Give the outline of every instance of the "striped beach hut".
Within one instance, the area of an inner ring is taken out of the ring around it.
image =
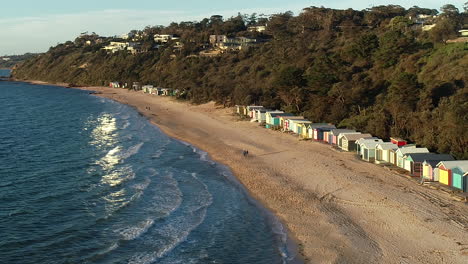
[[[323,126],[327,126],[331,124],[327,123],[312,123],[308,126],[307,130],[308,128],[308,138],[313,139],[314,137],[314,132],[315,128],[317,128]]]
[[[358,151],[358,155],[364,160],[368,162],[373,162],[375,161],[376,151],[376,146],[384,141],[378,138],[373,138],[371,139],[361,139],[360,138],[359,143],[356,143]]]
[[[325,135],[324,137],[324,133],[333,130],[331,129],[336,129],[335,125],[331,124],[326,124],[328,125],[325,125],[313,128],[313,139],[319,141],[324,141]]]
[[[376,152],[375,163],[379,164],[386,163],[390,163],[390,155],[391,150],[397,150],[398,148],[399,147],[395,144],[391,142],[382,142],[384,143],[379,143],[376,147]]]
[[[423,177],[425,181],[439,181],[439,169],[437,168],[437,164],[442,161],[433,160],[423,161]]]
[[[466,184],[466,179],[468,168],[468,160],[462,160],[458,161],[442,161],[437,164],[437,168],[439,169],[439,183],[450,186],[459,189],[463,189]]]
[[[370,134],[348,134],[344,133],[346,134],[340,134],[339,138],[340,148],[345,151],[355,151],[357,150],[356,141],[362,138],[372,138],[372,135]]]
[[[410,173],[411,175],[417,177],[421,177],[423,174],[423,164],[426,160],[426,162],[433,160],[444,161],[448,161],[453,160],[452,156],[448,154],[423,153],[409,153],[404,156],[404,169],[411,172]]]
[[[246,116],[252,119],[254,119],[255,115],[255,110],[260,109],[264,109],[264,107],[262,106],[247,106],[246,109]]]
[[[285,116],[280,118],[280,125],[283,131],[286,132],[290,131],[290,120],[304,120],[306,119],[302,116]]]

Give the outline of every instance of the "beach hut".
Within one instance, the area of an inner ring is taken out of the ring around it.
[[[250,118],[254,118],[255,112],[255,110],[259,109],[263,109],[265,107],[261,106],[247,106],[246,109],[246,113],[245,115]]]
[[[285,112],[278,110],[270,110],[272,111],[267,111],[265,114],[265,122],[267,125],[271,123],[272,122],[271,120],[275,114],[280,114]]]
[[[468,171],[468,160],[462,160],[458,161],[441,161],[436,165],[439,170],[439,183],[450,186],[455,188],[462,189],[464,184],[466,187],[466,181],[465,183],[462,181],[466,180],[466,171]],[[455,174],[453,172],[455,168]]]
[[[391,143],[395,144],[399,147],[401,147],[407,144],[407,141],[404,140],[400,138],[392,137],[390,139]]]
[[[355,151],[357,150],[356,141],[362,138],[372,138],[372,135],[370,134],[346,134],[346,133],[340,135],[341,139],[339,139],[341,144],[340,148],[345,151]]]
[[[405,154],[404,159],[404,169],[411,172],[409,173],[413,176],[421,177],[423,173],[423,164],[426,160],[426,162],[433,160],[444,161],[448,161],[453,160],[452,156],[448,154],[423,153],[408,153],[410,154]]]
[[[241,114],[243,110],[243,107],[245,106],[239,105],[234,106],[236,107],[236,114],[241,115]]]
[[[319,141],[323,141],[324,139],[324,133],[332,130],[337,128],[335,126],[331,124],[326,124],[328,125],[325,125],[313,128],[313,139]]]
[[[393,150],[397,150],[398,148],[399,147],[395,144],[391,142],[385,142],[377,144],[376,148],[376,152],[375,163],[379,164],[384,163],[390,163],[390,151]]]
[[[246,116],[250,118],[253,118],[253,110],[255,109],[259,109],[263,108],[263,106],[259,106],[251,105],[253,106],[249,106],[245,107],[244,114]]]
[[[142,87],[140,83],[138,82],[133,82],[132,87],[133,90],[136,91],[142,90]]]
[[[161,95],[164,96],[171,96],[172,94],[172,92],[173,90],[169,88],[161,88]]]
[[[302,116],[284,116],[280,118],[280,126],[284,132],[291,131],[289,130],[290,124],[290,120],[304,120],[306,119]]]
[[[405,168],[405,161],[404,156],[408,154],[423,153],[429,153],[429,151],[427,148],[407,147],[402,147],[404,148],[400,148],[395,152],[396,154],[396,166],[397,166],[401,168]],[[407,168],[409,167],[407,166],[406,166]]]
[[[280,117],[286,116],[291,117],[295,116],[294,115],[289,113],[276,113],[269,112],[267,115],[266,127],[268,128],[279,129],[280,127]]]
[[[328,123],[313,123],[309,125],[307,129],[308,129],[308,138],[313,139],[314,139],[314,130],[319,127],[325,127],[331,125]]]
[[[338,145],[338,136],[342,133],[351,133],[360,134],[360,132],[356,132],[355,130],[345,129],[332,129],[329,133],[329,138],[328,140],[330,144],[334,145]]]
[[[439,181],[439,169],[437,168],[437,164],[442,161],[434,160],[430,160],[426,161],[426,159],[423,163],[423,173],[422,177],[423,177],[425,181]]]
[[[360,144],[356,143],[357,148],[359,148],[359,153],[358,153],[362,159],[369,162],[373,162],[375,161],[376,151],[376,147],[379,143],[380,145],[384,141],[378,138],[373,138],[371,139],[361,139],[360,138],[359,143]]]
[[[257,122],[261,123],[262,124],[266,122],[266,112],[271,111],[273,110],[267,109],[257,109],[256,112],[256,118]]]
[[[462,164],[452,169],[452,187],[463,191],[464,192],[468,192],[468,164]]]
[[[121,86],[119,82],[117,82],[113,81],[115,82],[110,82],[109,85],[109,87],[114,88],[120,88],[120,86]]]
[[[142,88],[142,90],[146,93],[152,94],[150,93],[152,93],[152,89],[155,87],[152,85],[144,85]]]
[[[303,119],[304,120],[291,120],[292,122],[292,129],[291,131],[296,134],[301,135],[302,135],[303,131],[304,130],[302,129],[307,130],[307,126],[312,123],[311,121]]]

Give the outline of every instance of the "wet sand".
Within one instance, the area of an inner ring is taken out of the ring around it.
[[[95,91],[101,96],[133,106],[170,136],[188,142],[209,153],[213,159],[230,167],[236,176],[252,195],[278,216],[298,243],[300,253],[308,263],[468,263],[468,205],[449,193],[419,185],[414,181],[396,174],[380,166],[358,160],[354,154],[340,152],[325,144],[301,140],[291,135],[262,128],[258,124],[239,120],[233,113],[233,109],[218,107],[213,103],[194,105],[176,101],[172,98],[151,96],[144,93],[105,87],[89,87],[84,89]],[[243,149],[250,151],[246,158],[242,154]]]

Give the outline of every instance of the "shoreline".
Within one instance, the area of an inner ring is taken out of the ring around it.
[[[447,194],[426,188],[375,165],[359,161],[349,153],[338,153],[326,145],[315,142],[300,141],[289,135],[261,128],[254,123],[237,121],[229,109],[216,107],[213,103],[198,106],[117,88],[97,87],[72,87],[84,90],[99,92],[101,96],[132,106],[170,137],[187,142],[208,153],[213,160],[230,168],[236,178],[245,188],[248,194],[280,219],[288,232],[288,237],[296,241],[298,251],[305,261],[315,263],[365,263],[385,262],[464,263],[468,258],[467,238],[468,220],[468,210],[466,204],[456,201]],[[242,149],[247,149],[253,154],[246,159],[240,154]],[[50,85],[44,82],[29,81],[28,83]]]

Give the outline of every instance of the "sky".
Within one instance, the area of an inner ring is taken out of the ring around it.
[[[158,0],[80,0],[76,1],[60,0],[2,0],[0,7],[0,55],[16,55],[28,52],[44,52],[56,44],[75,39],[82,31],[95,32],[100,35],[106,36],[119,35],[126,33],[133,29],[142,29],[146,26],[167,25],[172,22],[189,21],[197,21],[215,14],[221,15],[226,18],[233,16],[239,12],[249,14],[254,13],[266,15],[288,11],[292,11],[297,15],[304,7],[315,6],[322,6],[339,9],[353,8],[359,10],[378,5],[397,4],[407,8],[416,5],[422,7],[437,9],[447,3],[455,4],[462,11],[463,3],[468,0],[452,0],[448,1],[426,0],[411,1],[407,0],[380,0],[376,1],[366,0],[320,0],[316,1],[296,0],[240,0],[234,1],[180,0],[176,1],[166,0],[162,1]]]

